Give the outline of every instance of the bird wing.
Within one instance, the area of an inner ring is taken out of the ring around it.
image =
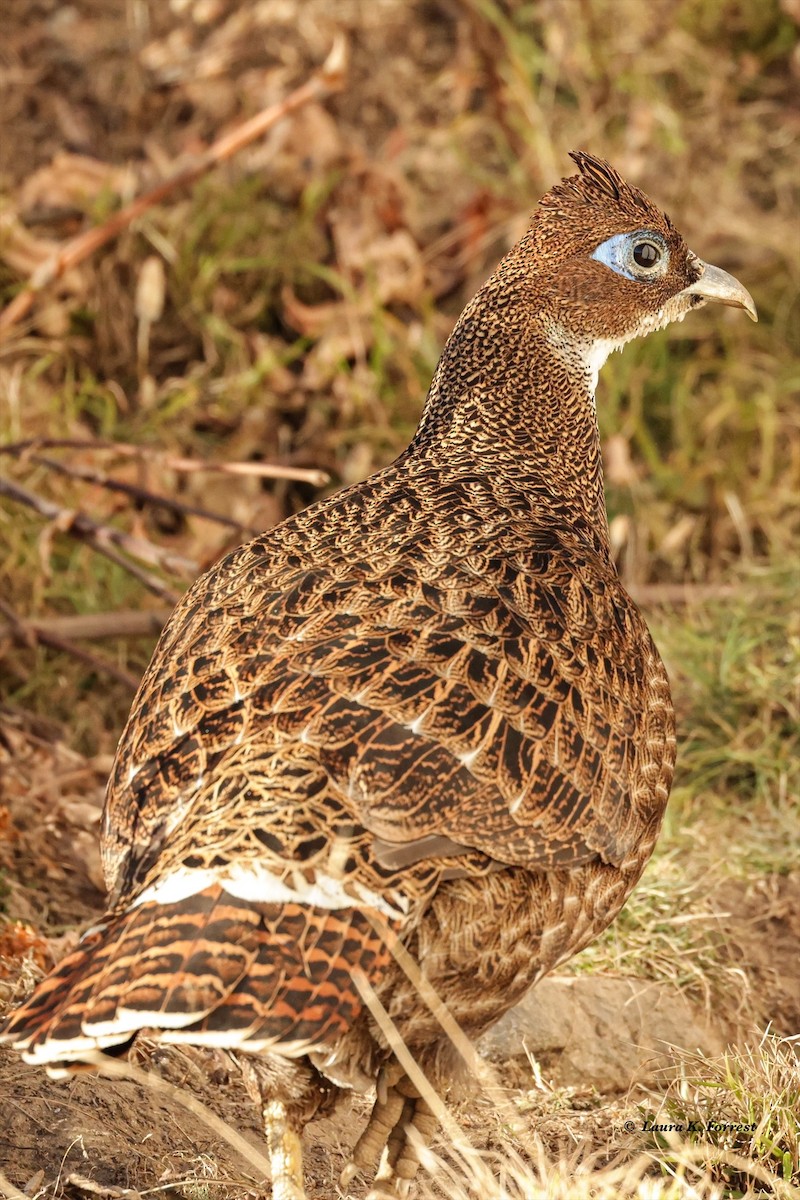
[[[322,503],[235,552],[191,587],[165,628],[123,734],[107,796],[102,847],[113,907],[1,1031],[33,1061],[72,1060],[124,1045],[139,1028],[155,1028],[168,1040],[305,1053],[336,1046],[361,1012],[360,976],[378,987],[390,966],[394,938],[406,936],[443,881],[515,866],[538,871],[596,862],[637,866],[653,843],[665,800],[671,730],[666,678],[643,623],[609,564],[571,529],[511,514],[480,482],[424,491],[449,517],[389,475]]]
[[[417,524],[406,541],[370,535],[370,561],[337,545],[335,522],[328,522],[329,536],[304,544],[303,527],[287,526],[240,549],[188,591],[162,637],[121,742],[107,800],[104,851],[109,880],[122,903],[170,877],[176,881],[169,895],[180,894],[180,878],[250,876],[253,894],[280,901],[304,893],[310,902],[371,904],[397,920],[443,877],[509,865],[546,869],[602,860],[620,866],[657,827],[663,806],[657,771],[669,733],[667,680],[646,628],[610,565],[568,530],[552,526],[515,533],[471,529],[469,536],[441,543]]]

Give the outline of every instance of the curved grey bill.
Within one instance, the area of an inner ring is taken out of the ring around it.
[[[698,265],[702,266],[703,272],[700,278],[685,290],[685,294],[699,296],[706,300],[744,309],[753,321],[758,320],[755,304],[750,294],[734,276],[717,267],[698,260]]]

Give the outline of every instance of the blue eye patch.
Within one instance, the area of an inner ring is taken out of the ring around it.
[[[599,245],[591,257],[628,279],[639,282],[661,278],[665,273],[669,264],[669,253],[662,236],[651,231],[639,231],[614,235]]]

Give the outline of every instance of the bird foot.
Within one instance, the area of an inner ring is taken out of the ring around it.
[[[358,1173],[373,1168],[377,1165],[386,1145],[401,1119],[406,1101],[393,1085],[387,1083],[385,1073],[379,1077],[376,1100],[367,1125],[353,1150],[352,1160],[345,1166],[340,1178],[340,1186],[346,1187]]]
[[[380,1165],[366,1200],[400,1200],[407,1195],[418,1169],[420,1149],[429,1144],[435,1133],[437,1121],[428,1105],[419,1095],[403,1074],[389,1083],[385,1076],[379,1082],[375,1104],[367,1126],[353,1151],[353,1157],[341,1173],[340,1184],[345,1189],[359,1172],[374,1166],[380,1157]]]

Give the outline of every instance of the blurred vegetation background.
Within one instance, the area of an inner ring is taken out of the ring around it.
[[[363,477],[403,448],[414,428],[441,346],[465,301],[526,226],[538,196],[571,168],[566,151],[580,147],[605,156],[667,209],[697,254],[737,275],[754,294],[761,322],[753,327],[737,312],[711,308],[612,357],[598,390],[611,529],[621,573],[654,625],[675,679],[684,742],[678,796],[776,804],[790,796],[798,717],[798,480],[800,473],[797,160],[798,0],[344,0],[79,0],[5,0],[0,68],[0,297],[7,303],[41,261],[247,117],[285,95],[323,61],[337,31],[347,35],[352,63],[344,90],[324,104],[311,104],[189,189],[179,190],[46,291],[0,346],[0,444],[0,472],[39,499],[39,511],[7,495],[0,502],[0,668],[4,703],[67,729],[71,745],[90,754],[112,749],[169,598],[223,551],[323,494],[310,480],[321,469],[333,488]],[[82,640],[62,618],[154,611],[146,636]],[[113,561],[76,536],[75,512],[144,543],[145,568],[132,575],[126,539]],[[234,461],[292,467],[296,479],[184,469]],[[19,447],[42,437],[94,446]],[[191,508],[211,510],[228,524],[191,513]]]

